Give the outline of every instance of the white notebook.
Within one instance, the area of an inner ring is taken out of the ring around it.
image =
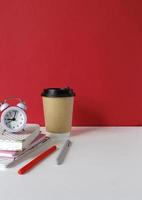
[[[51,138],[45,137],[45,139],[34,146],[30,148],[24,152],[20,155],[15,158],[13,157],[14,158],[10,157],[12,158],[4,157],[0,157],[0,170],[5,169],[8,167],[13,167],[13,165],[17,165],[23,158],[26,159],[26,155],[27,156],[32,153],[38,154],[42,152],[43,152],[43,148],[45,151],[45,147],[47,150],[47,146],[50,146],[50,142],[48,141],[52,141],[49,139]]]
[[[4,150],[0,150],[0,159],[2,157],[6,157],[15,158],[19,156],[27,151],[36,145],[44,140],[47,136],[44,134],[40,133],[32,142],[29,146],[28,144],[28,147],[22,151],[18,151]]]
[[[16,133],[4,132],[3,129],[0,124],[0,150],[10,150],[21,151],[26,148],[27,148],[30,143],[37,137],[40,132],[40,126],[37,124],[27,124],[24,130],[18,133]]]

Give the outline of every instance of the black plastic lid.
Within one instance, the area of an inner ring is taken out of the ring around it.
[[[48,97],[71,97],[75,96],[75,92],[69,87],[65,87],[67,88],[52,88],[44,89],[44,90],[41,95],[41,96]]]

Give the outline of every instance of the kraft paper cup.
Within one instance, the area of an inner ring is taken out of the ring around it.
[[[44,115],[46,130],[51,133],[66,133],[71,131],[72,121],[73,111],[73,107],[75,92],[74,94],[73,90],[68,87],[69,88],[49,88],[44,90],[42,94],[43,106]]]

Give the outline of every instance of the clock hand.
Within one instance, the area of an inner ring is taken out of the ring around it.
[[[15,121],[16,117],[15,119],[16,114],[16,110],[12,119],[7,118],[9,119],[7,120]]]
[[[9,113],[12,118],[12,113],[11,112]]]
[[[14,119],[16,115],[16,110],[15,112]]]
[[[13,118],[13,120],[17,119],[15,118],[16,116],[16,112],[17,114],[16,110]]]
[[[11,118],[7,118],[7,120],[11,121],[15,121],[17,119],[13,118],[9,119]]]

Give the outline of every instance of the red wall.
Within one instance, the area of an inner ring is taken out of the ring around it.
[[[77,94],[75,104],[74,121],[74,125],[142,125],[142,0],[122,0],[70,0],[14,0],[16,1],[1,0],[0,3],[0,96],[1,101],[8,96],[15,95],[24,98],[28,105],[29,121],[43,123],[42,101],[40,95],[43,88],[50,87],[70,86],[75,89]]]

